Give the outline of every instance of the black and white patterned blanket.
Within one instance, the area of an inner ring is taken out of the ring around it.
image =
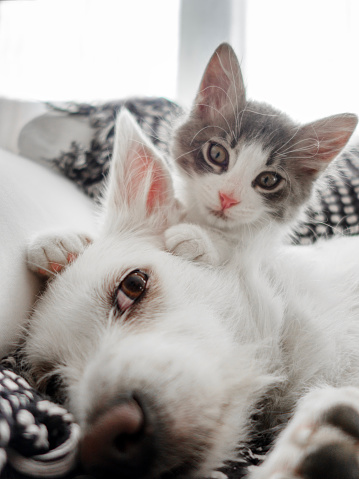
[[[0,477],[20,479],[30,477],[41,478],[64,477],[73,479],[86,477],[76,463],[76,449],[80,433],[79,427],[65,409],[33,390],[23,378],[14,372],[16,364],[0,366]],[[94,134],[89,147],[85,147],[74,137],[70,147],[54,158],[47,158],[50,164],[79,185],[87,195],[95,199],[99,197],[103,182],[108,170],[113,144],[115,116],[124,105],[133,114],[145,132],[162,152],[170,167],[169,142],[175,121],[182,112],[181,108],[174,103],[162,98],[154,99],[135,99],[124,101],[116,101],[100,105],[74,104],[51,106],[66,116],[78,116],[86,119]],[[353,234],[359,232],[359,150],[354,149],[342,155],[340,168],[342,176],[332,181],[331,186],[321,191],[321,205],[318,211],[310,211],[307,222],[298,229],[298,243],[309,243],[319,236],[338,234]],[[255,465],[263,459],[263,455],[268,447],[268,439],[262,439],[251,445],[240,445],[239,450],[242,460],[230,464],[224,470],[229,479],[240,479],[244,474],[248,466]]]
[[[16,478],[27,477],[62,477],[76,468],[76,451],[80,433],[80,429],[69,412],[65,409],[38,394],[27,382],[24,378],[17,374],[8,366],[0,366],[0,477],[12,477]]]

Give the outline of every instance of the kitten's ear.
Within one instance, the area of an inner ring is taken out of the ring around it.
[[[139,127],[131,115],[127,110],[123,110],[119,115],[116,122],[114,144],[114,148],[109,175],[108,185],[104,200],[105,218],[109,224],[116,223],[117,218],[130,218],[133,223],[142,224],[149,220],[153,223],[157,220],[165,227],[175,203],[171,177],[164,162],[150,142],[141,131]]]
[[[202,78],[199,90],[196,97],[192,110],[194,114],[204,118],[212,119],[222,111],[224,107],[237,108],[244,108],[245,102],[245,92],[241,70],[236,54],[229,44],[223,43],[217,48],[209,61]]]
[[[303,172],[316,175],[325,169],[328,165],[340,152],[345,146],[356,128],[358,121],[357,115],[347,113],[345,114],[331,116],[305,125],[301,127],[293,138],[293,143],[289,154],[298,161],[298,165]]]

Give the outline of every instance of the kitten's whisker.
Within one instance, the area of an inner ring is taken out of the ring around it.
[[[284,169],[281,165],[277,165],[277,169],[284,172],[284,178],[287,179],[288,185],[289,185],[289,189],[287,197],[289,197],[292,192],[292,184],[291,179],[289,175],[287,175],[285,168]]]
[[[230,100],[233,110],[235,122],[235,130],[238,131],[238,117],[237,112],[239,101],[239,96],[237,90],[237,85],[238,85],[234,71],[232,62],[231,60],[231,56],[229,56],[229,60],[232,77],[232,84],[234,85],[235,97],[236,109],[234,106],[231,100]],[[237,136],[234,136],[233,140],[238,141],[236,137]]]
[[[270,114],[256,111],[248,109],[247,107],[246,110],[247,111],[254,114],[262,116],[271,117],[277,117],[280,115],[276,114]]]
[[[196,148],[195,148],[184,153],[175,158],[174,161],[175,162],[181,158],[182,157],[192,153],[196,151],[196,150],[200,150],[200,148],[198,147]]]
[[[297,135],[300,129],[300,126],[298,126],[296,130],[292,136],[277,150],[277,152],[281,150],[289,143],[291,142],[293,138]],[[284,151],[286,151],[285,149]]]
[[[320,236],[313,228],[306,224],[305,225],[308,229],[308,230],[312,232],[313,236],[314,239],[315,237],[315,241],[319,239],[320,237]]]
[[[281,149],[281,148],[276,151],[276,155],[277,153],[279,157],[280,156],[286,156],[284,155],[294,151],[301,151],[310,150],[312,149],[312,145],[310,143],[308,146],[308,139],[302,139],[300,140],[299,140],[295,143],[291,145],[286,149],[280,152],[279,155],[278,153]],[[295,148],[301,143],[306,143],[306,146],[304,146],[301,148],[297,150]]]
[[[316,222],[316,224],[326,226],[334,230],[336,234],[344,234],[344,232],[341,228],[340,230],[339,227],[344,220],[350,216],[350,214],[348,214],[341,217],[340,221],[337,222],[336,225],[332,225],[328,223],[324,222]],[[349,229],[350,229],[350,227],[346,228]],[[315,217],[314,220],[315,222]]]
[[[192,139],[190,143],[191,146],[193,142],[197,135],[201,133],[203,131],[208,128],[217,128],[223,131],[227,134],[229,133],[223,128],[218,125],[214,125],[214,124],[212,125],[208,125],[204,127],[197,132]]]
[[[291,160],[308,160],[308,155],[304,155],[306,156],[291,156]],[[314,156],[313,157],[314,159]]]
[[[215,111],[223,118],[227,125],[228,129],[228,131],[224,130],[228,134],[230,135],[231,133],[233,134],[231,127],[228,121],[222,113],[216,108],[210,105],[203,103],[197,103],[194,105],[199,106],[204,106],[212,109]],[[206,87],[209,88],[211,87]]]
[[[314,138],[306,138],[298,141],[289,147],[285,150],[281,152],[278,156],[283,156],[284,154],[288,154],[297,151],[313,150],[313,146],[316,146],[316,151],[310,156],[315,156],[319,151],[320,145],[327,145],[330,147],[335,140],[325,140],[319,141],[318,137]],[[303,142],[307,142],[307,146],[302,148],[298,150],[291,150],[288,148],[293,148]],[[308,144],[308,141],[312,141],[312,142]],[[279,150],[276,151],[280,151],[281,147]]]
[[[270,143],[276,135],[277,133],[278,132],[274,131],[268,135],[267,143]],[[261,138],[261,134],[259,131],[256,135],[256,139],[259,138]]]
[[[228,101],[232,107],[234,115],[235,115],[235,109],[232,101],[227,91],[217,85],[209,85],[209,86],[201,90],[201,93],[205,91],[210,88],[215,88],[223,92],[227,98]],[[229,134],[230,132],[235,140],[235,134],[233,130],[231,129],[230,124],[224,117],[223,114],[222,116],[225,120],[229,129]],[[220,113],[218,109],[217,108],[218,113]],[[220,62],[221,64],[221,59]]]
[[[143,123],[139,125],[141,129],[141,131],[144,131],[144,129],[142,125],[146,125],[151,132],[151,138],[153,138],[159,141],[161,141],[161,140],[157,135],[156,137],[155,131],[151,126],[149,123],[144,121],[145,122],[141,122]],[[146,131],[145,133],[147,135],[148,135]]]
[[[242,109],[238,114],[238,118],[240,114],[241,115],[240,124],[239,122],[238,130],[238,134],[236,139],[237,143],[240,136],[241,130],[243,118],[246,111],[247,105],[245,105],[244,109]]]
[[[141,122],[140,126],[142,129],[142,125],[146,125],[147,126],[149,130],[151,130],[153,134],[152,136],[158,140],[159,139],[156,135],[156,131],[153,128],[148,121],[144,120],[146,121],[142,121],[142,124]],[[162,122],[164,120],[160,117],[158,118],[161,119]]]
[[[304,153],[309,151],[310,152],[312,151],[312,148],[308,147],[309,148],[302,147],[304,148],[292,149],[294,150],[289,150],[285,153],[278,155],[279,158],[285,158],[294,153],[301,152],[303,152]],[[312,153],[308,153],[305,157],[307,158],[310,157],[314,158],[315,157],[317,152]]]
[[[139,140],[133,139],[132,140],[133,142],[139,144],[141,147],[142,145],[143,151],[145,146],[146,146],[144,142]]]

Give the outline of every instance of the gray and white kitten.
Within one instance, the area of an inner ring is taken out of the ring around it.
[[[287,115],[264,103],[247,100],[238,58],[229,44],[221,44],[215,51],[206,68],[190,114],[175,131],[172,152],[182,183],[181,199],[185,205],[187,226],[181,225],[173,228],[167,234],[167,247],[176,253],[192,259],[201,259],[215,263],[227,258],[225,250],[217,259],[215,253],[206,251],[210,246],[210,239],[217,238],[217,247],[228,250],[228,241],[244,246],[251,244],[259,238],[261,244],[274,241],[288,233],[293,222],[297,220],[313,194],[315,184],[322,173],[347,143],[357,124],[357,117],[353,114],[340,114],[302,125],[295,123]],[[207,228],[207,233],[194,225]]]

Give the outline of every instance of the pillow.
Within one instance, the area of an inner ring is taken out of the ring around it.
[[[167,161],[169,167],[173,169],[169,153],[170,140],[174,125],[183,112],[180,106],[164,98],[134,98],[136,99],[120,100],[99,104],[51,104],[47,113],[31,120],[20,132],[18,143],[21,154],[37,161],[46,162],[75,182],[91,197],[97,198],[101,191],[104,178],[107,173],[113,147],[114,127],[115,118],[119,110],[124,107],[131,112],[147,135],[161,152]]]
[[[40,287],[39,280],[27,270],[24,259],[25,247],[31,236],[42,231],[55,230],[67,228],[75,228],[91,232],[93,227],[93,204],[74,184],[59,174],[29,160],[0,149],[0,306],[0,326],[1,330],[0,341],[0,357],[4,357],[14,346],[18,341],[22,328],[26,322],[30,311]]]
[[[38,101],[29,101],[0,97],[0,147],[12,152],[18,153],[18,140],[21,129],[32,119],[48,111],[45,103]]]

